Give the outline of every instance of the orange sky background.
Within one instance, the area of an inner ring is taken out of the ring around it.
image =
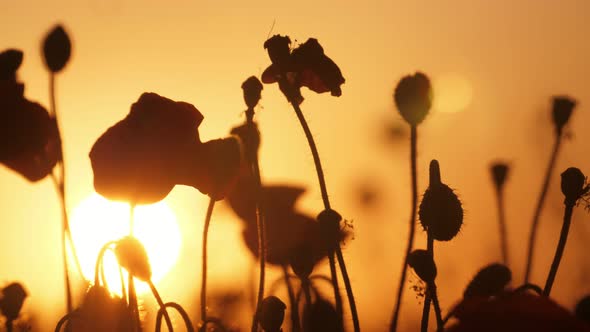
[[[452,98],[461,91],[458,87],[437,85],[451,74],[468,82],[472,100],[463,112],[445,113],[435,107],[419,130],[418,155],[419,193],[427,187],[428,162],[434,158],[440,160],[443,180],[458,191],[466,210],[464,230],[450,243],[437,244],[438,286],[443,312],[461,296],[463,287],[478,268],[499,258],[495,203],[488,172],[489,162],[500,157],[513,165],[507,188],[507,217],[514,281],[521,283],[528,230],[553,140],[550,118],[550,96],[567,93],[579,101],[569,127],[571,138],[563,145],[542,220],[533,282],[543,284],[558,238],[563,207],[557,174],[572,165],[590,174],[588,115],[590,64],[590,2],[583,0],[451,1],[373,1],[345,3],[341,1],[217,1],[93,0],[17,1],[0,0],[0,49],[19,48],[26,54],[18,76],[26,85],[25,96],[48,106],[48,77],[41,58],[40,43],[46,32],[56,23],[64,24],[73,41],[73,58],[57,79],[57,94],[68,175],[69,211],[94,192],[88,153],[93,143],[107,128],[124,117],[144,90],[193,104],[206,116],[199,130],[204,140],[226,136],[232,126],[242,123],[244,106],[240,85],[249,75],[260,75],[270,62],[262,46],[274,21],[272,34],[281,33],[301,43],[311,36],[318,39],[329,56],[339,65],[346,80],[340,99],[304,90],[303,108],[316,139],[326,173],[332,204],[346,219],[353,220],[355,236],[344,248],[364,330],[383,331],[389,324],[407,232],[409,210],[409,138],[395,143],[383,139],[386,124],[400,120],[392,101],[392,92],[400,77],[420,69],[430,75],[435,85],[435,97]],[[59,204],[50,178],[33,185],[3,167],[0,171],[0,267],[0,281],[21,280],[31,293],[24,310],[38,318],[41,331],[50,331],[63,313]],[[299,184],[309,187],[299,206],[314,216],[322,207],[312,159],[296,117],[276,85],[266,85],[257,115],[263,137],[260,163],[265,181]],[[166,200],[178,216],[183,241],[179,261],[169,276],[160,283],[162,297],[186,305],[196,315],[200,268],[200,236],[207,198],[192,188],[176,188]],[[210,251],[218,262],[211,265],[212,291],[227,286],[248,287],[250,256],[241,244],[240,225],[228,210],[217,209],[213,219]],[[554,288],[553,297],[568,308],[589,291],[590,266],[582,245],[590,239],[589,215],[580,208],[575,211],[568,244]],[[371,180],[380,189],[379,204],[372,212],[358,208],[356,191],[359,182]],[[400,326],[410,329],[420,311],[414,294],[407,291]],[[419,232],[417,246],[424,246],[424,235]]]

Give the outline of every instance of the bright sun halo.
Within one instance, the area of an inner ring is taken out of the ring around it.
[[[88,280],[94,281],[95,264],[98,254],[103,245],[110,241],[118,239],[129,234],[129,219],[130,209],[128,204],[110,201],[97,194],[93,194],[79,204],[72,214],[71,227],[73,237],[84,277]],[[162,279],[173,266],[178,258],[181,245],[181,237],[175,214],[165,202],[160,202],[150,205],[136,206],[134,214],[134,235],[142,242],[146,249],[152,269],[152,279],[155,284]],[[109,251],[105,254],[103,262],[107,281],[110,290],[116,294],[120,294],[121,285],[119,272],[114,255]],[[137,281],[137,293],[150,292],[147,284]]]

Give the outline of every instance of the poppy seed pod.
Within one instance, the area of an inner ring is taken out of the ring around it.
[[[142,243],[134,237],[130,236],[126,236],[116,242],[115,252],[119,265],[127,270],[132,275],[140,280],[146,282],[151,279],[152,272],[146,250]]]
[[[286,306],[278,297],[274,296],[267,296],[262,302],[259,309],[258,316],[259,322],[265,332],[277,332],[281,331],[281,327],[284,319],[284,315]]]
[[[2,289],[2,297],[0,300],[0,310],[9,322],[15,320],[18,316],[21,310],[23,303],[27,296],[27,293],[24,288],[20,283],[12,283]]]
[[[71,54],[71,42],[66,32],[62,26],[58,25],[46,37],[43,44],[43,51],[45,63],[49,70],[54,73],[61,71],[67,63]]]
[[[493,181],[495,186],[497,190],[501,190],[503,187],[506,181],[509,171],[509,166],[506,164],[501,162],[497,162],[497,163],[492,164],[491,168],[490,168]]]
[[[253,109],[258,103],[261,98],[261,91],[263,90],[263,86],[256,76],[250,76],[247,80],[243,82],[242,87],[244,95],[244,100],[249,109]]]
[[[459,199],[452,189],[440,181],[440,170],[437,160],[432,160],[430,166],[430,186],[425,192],[419,208],[419,217],[421,224],[425,231],[430,232],[434,239],[440,241],[448,241],[457,235],[461,228],[463,221],[463,209]]]
[[[566,202],[574,204],[580,197],[583,194],[586,177],[579,169],[574,167],[570,167],[561,174],[561,190],[565,197]]]
[[[0,53],[0,80],[14,79],[17,71],[21,64],[23,59],[23,55],[22,51],[14,49],[8,49]]]
[[[422,122],[427,115],[431,107],[432,101],[432,91],[430,82],[427,76],[420,72],[414,73],[416,74],[403,77],[398,84],[394,93],[394,100],[401,115],[407,123],[413,126],[416,126]]]
[[[264,46],[267,50],[272,63],[282,70],[286,69],[289,65],[290,59],[290,46],[291,42],[290,37],[286,36],[275,35],[269,39],[265,41]]]
[[[560,133],[569,120],[574,108],[576,105],[576,101],[569,97],[563,96],[553,97],[553,105],[552,116],[553,122],[557,132]]]
[[[487,297],[497,295],[502,293],[511,280],[511,272],[509,268],[502,264],[495,263],[487,266],[478,271],[464,291],[464,298],[467,298],[476,296]]]
[[[421,279],[427,283],[433,283],[437,275],[437,270],[436,265],[432,256],[428,251],[420,249],[416,249],[410,253],[407,260],[407,264],[412,268]]]

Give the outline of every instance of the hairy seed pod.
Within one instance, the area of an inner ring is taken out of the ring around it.
[[[281,327],[284,319],[284,315],[286,306],[278,297],[274,296],[268,296],[262,301],[258,314],[259,322],[265,332],[277,332],[281,331]]]
[[[586,177],[581,171],[580,169],[574,167],[570,167],[561,174],[561,190],[565,197],[566,202],[569,202],[573,204],[579,199],[582,194],[584,190],[584,186]]]
[[[437,160],[432,160],[430,166],[430,186],[425,192],[419,208],[419,216],[421,224],[425,231],[430,232],[434,239],[438,241],[448,241],[457,235],[460,230],[463,223],[463,209],[460,200],[451,188],[445,184],[441,182],[439,166]]]
[[[427,250],[418,249],[411,252],[408,258],[407,262],[409,266],[413,268],[416,273],[421,279],[427,283],[431,283],[435,280],[437,273],[437,269],[434,260],[432,256]]]
[[[46,37],[43,44],[43,51],[45,63],[48,68],[51,72],[56,73],[62,70],[70,59],[71,51],[71,42],[66,32],[62,26],[58,25]]]
[[[502,264],[495,263],[487,266],[478,271],[464,291],[464,298],[475,297],[475,296],[488,297],[500,294],[504,290],[511,280],[511,272],[509,268]]]

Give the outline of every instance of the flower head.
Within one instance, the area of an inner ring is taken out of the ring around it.
[[[239,141],[233,137],[201,143],[197,129],[204,117],[195,107],[185,102],[176,102],[153,93],[144,93],[132,107],[127,117],[108,129],[95,143],[90,152],[90,157],[94,174],[94,185],[97,192],[111,199],[128,201],[140,204],[149,204],[163,199],[173,188],[176,184],[190,185],[215,199],[221,199],[236,178],[241,158],[241,149]]]
[[[49,70],[54,73],[61,71],[65,66],[70,58],[71,52],[71,42],[65,30],[61,25],[57,25],[46,37],[43,44],[43,51],[45,63]]]
[[[490,169],[493,181],[495,185],[496,189],[501,190],[503,187],[506,181],[509,172],[509,168],[508,164],[500,162],[495,162],[490,168]]]
[[[283,323],[286,306],[278,297],[274,296],[267,296],[262,302],[258,314],[259,318],[259,322],[265,332],[280,332]]]
[[[558,96],[553,98],[553,102],[552,117],[555,128],[558,133],[561,133],[564,126],[567,124],[576,105],[576,101],[570,97],[564,96]]]
[[[583,195],[585,190],[587,191],[588,189],[584,187],[586,181],[586,177],[579,169],[574,167],[570,167],[561,174],[561,190],[565,197],[566,202],[574,203]]]
[[[61,158],[58,128],[55,118],[49,114],[45,108],[39,104],[28,100],[24,96],[24,84],[17,82],[16,77],[16,72],[22,61],[22,52],[15,50],[8,50],[0,53],[0,162],[32,182],[38,181],[46,177]]]
[[[7,320],[12,321],[18,317],[24,302],[27,296],[27,293],[24,288],[20,283],[11,283],[2,289],[2,296],[0,299],[0,311],[4,317],[5,316]]]
[[[115,252],[119,265],[127,270],[133,276],[145,282],[150,281],[152,273],[151,268],[145,247],[143,245],[137,238],[130,236],[126,236],[116,242]]]
[[[413,75],[409,75],[402,78],[395,89],[394,96],[394,100],[401,115],[407,123],[413,126],[416,126],[422,122],[427,115],[431,107],[432,101],[432,90],[430,81],[426,75],[420,72],[417,72]]]
[[[250,76],[247,80],[243,82],[242,87],[244,95],[244,100],[248,107],[248,108],[253,109],[258,103],[261,98],[261,91],[263,90],[263,86],[261,82],[254,76]]]
[[[268,50],[272,63],[262,74],[262,83],[274,83],[278,82],[281,90],[291,103],[299,104],[304,100],[299,89],[304,86],[317,93],[329,92],[334,96],[340,96],[342,92],[340,87],[345,81],[339,68],[333,60],[326,56],[322,47],[315,38],[311,38],[292,51],[289,48],[290,38],[276,35],[265,42],[265,46]]]

